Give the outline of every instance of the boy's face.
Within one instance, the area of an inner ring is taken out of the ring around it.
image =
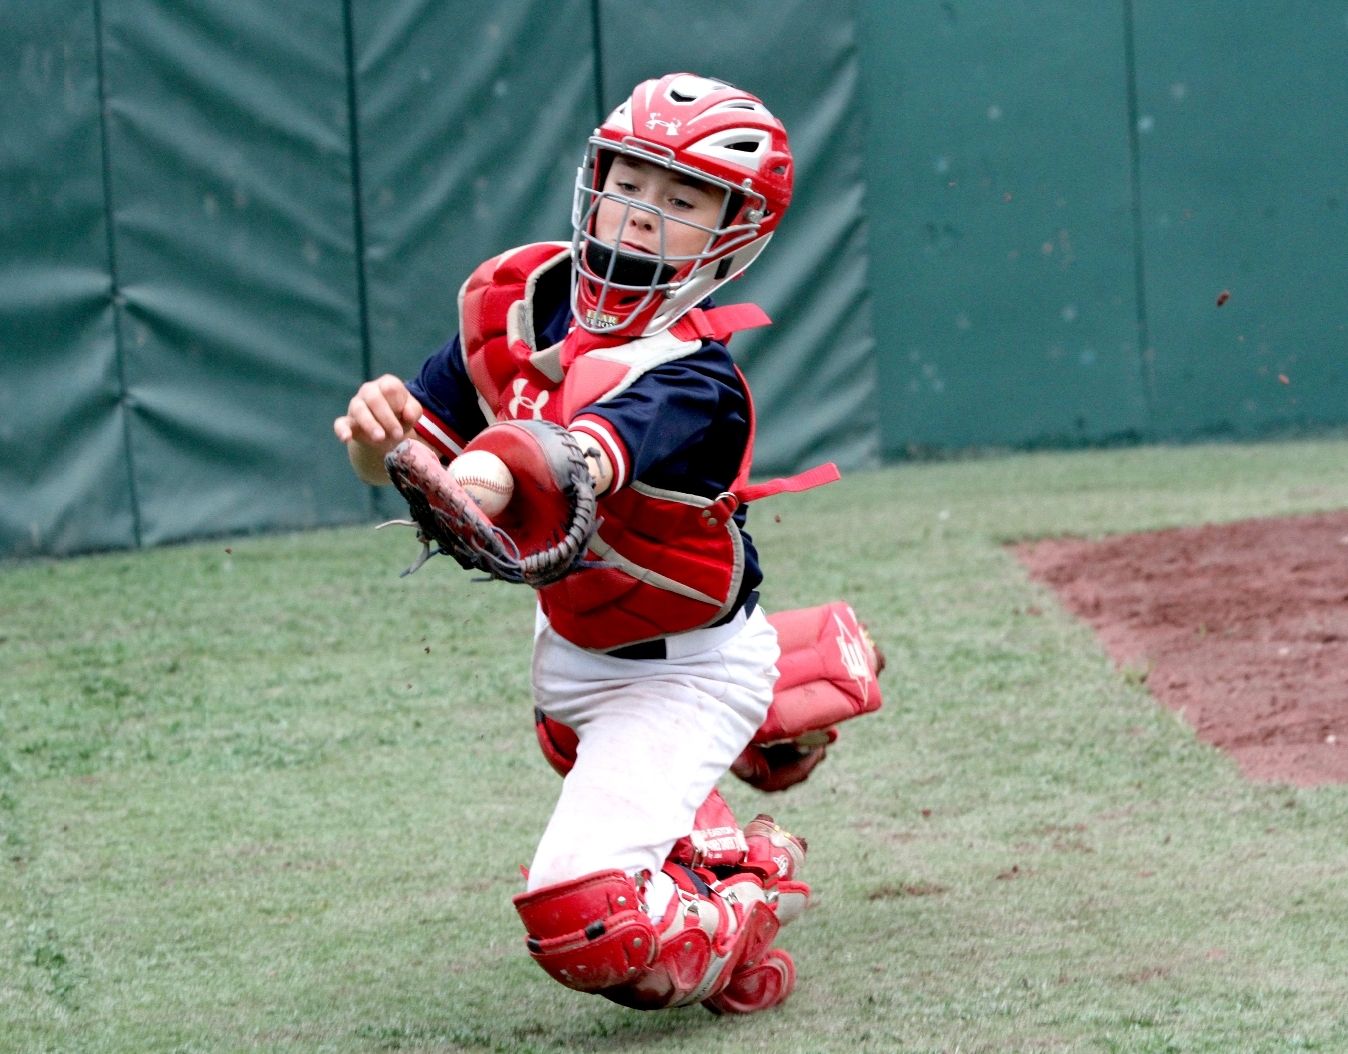
[[[710,228],[717,226],[725,193],[722,189],[652,164],[619,155],[614,158],[602,189],[659,208],[664,212],[664,248],[666,257],[690,257],[705,251],[709,238],[708,232],[686,224],[693,223]],[[600,241],[611,245],[617,240],[620,251],[656,255],[661,251],[661,219],[656,214],[633,208],[627,209],[623,203],[609,198],[602,198],[596,211],[594,233]]]

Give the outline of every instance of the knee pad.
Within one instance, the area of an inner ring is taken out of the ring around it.
[[[718,791],[714,790],[695,816],[693,832],[675,843],[668,857],[669,862],[691,868],[712,868],[724,876],[726,867],[750,871],[758,877],[771,907],[782,926],[795,920],[805,911],[810,895],[810,886],[796,878],[803,866],[807,848],[806,842],[783,829],[768,814],[760,814],[742,830]]]
[[[810,886],[797,878],[804,863],[807,847],[805,840],[791,834],[782,828],[768,814],[759,814],[744,830],[748,852],[748,864],[759,868],[767,877],[764,883],[770,902],[780,924],[785,925],[800,917],[809,903]]]
[[[641,896],[633,879],[617,869],[598,872],[515,896],[512,900],[525,926],[529,953],[547,973],[565,986],[580,991],[602,991],[630,983],[647,971],[657,952],[656,930],[642,910]]]
[[[744,830],[748,860],[769,870],[778,878],[784,880],[794,880],[803,866],[808,844],[802,839],[791,834],[775,822],[770,815],[760,813]]]
[[[668,856],[670,861],[690,867],[714,867],[733,866],[743,863],[749,856],[745,836],[729,807],[717,789],[713,789],[695,814],[692,831],[675,843]]]

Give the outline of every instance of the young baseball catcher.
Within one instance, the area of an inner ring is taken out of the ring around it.
[[[530,585],[539,595],[532,669],[536,729],[544,754],[566,779],[516,904],[532,957],[562,985],[649,1010],[701,1002],[714,1012],[749,1013],[781,1003],[795,984],[792,959],[772,946],[780,927],[803,912],[810,890],[799,878],[806,846],[763,814],[741,829],[715,787],[727,769],[766,791],[804,780],[836,736],[835,723],[879,707],[879,657],[845,603],[766,617],[756,591],[763,577],[745,522],[748,501],[837,479],[831,464],[787,480],[749,484],[755,419],[749,389],[725,346],[733,332],[769,323],[756,306],[714,307],[709,295],[745,270],[765,248],[790,202],[793,172],[786,132],[758,98],[728,85],[685,73],[642,83],[593,135],[576,183],[572,243],[529,244],[487,260],[467,279],[459,294],[460,333],[407,384],[389,375],[363,385],[334,427],[363,481],[395,484],[406,498],[425,547],[415,570],[433,550],[502,580]]]

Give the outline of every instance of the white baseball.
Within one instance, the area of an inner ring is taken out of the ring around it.
[[[471,450],[457,457],[450,465],[450,471],[453,477],[478,504],[486,516],[491,517],[500,513],[510,502],[514,488],[513,478],[506,465],[498,456],[486,450]]]

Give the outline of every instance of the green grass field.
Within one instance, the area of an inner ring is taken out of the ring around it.
[[[845,727],[840,745],[809,782],[781,796],[762,796],[728,777],[723,788],[744,821],[764,809],[810,840],[815,906],[782,937],[800,967],[797,992],[783,1008],[747,1019],[717,1019],[698,1008],[645,1015],[560,988],[528,959],[510,901],[560,785],[534,746],[527,681],[532,595],[523,588],[473,583],[447,559],[399,581],[415,550],[409,534],[365,529],[260,538],[0,568],[0,1051],[353,1051],[1257,1051],[1348,1050],[1348,789],[1252,785],[1106,660],[1091,635],[1026,578],[1003,544],[1027,537],[1115,532],[1348,506],[1348,443],[1327,441],[1034,455],[894,468],[756,507],[750,521],[769,576],[763,597],[770,610],[849,598],[889,650],[885,710]]]

